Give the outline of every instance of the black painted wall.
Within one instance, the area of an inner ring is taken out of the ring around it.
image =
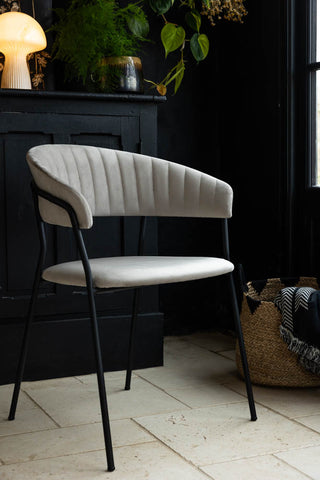
[[[159,151],[163,156],[219,176],[231,184],[234,190],[234,215],[230,222],[231,250],[234,262],[242,264],[248,279],[254,279],[287,274],[288,269],[287,230],[286,226],[287,202],[286,107],[286,36],[284,3],[277,0],[247,0],[247,6],[249,13],[243,25],[224,23],[211,30],[210,37],[215,46],[207,63],[195,70],[175,98],[168,97],[167,105],[162,106],[159,115],[160,140]],[[163,303],[167,318],[167,329],[177,331],[184,328],[204,328],[211,325],[221,328],[232,327],[227,301],[215,280],[200,285],[195,297],[192,296],[191,285],[163,290]],[[199,245],[198,240],[205,241],[205,250],[210,254],[210,247],[215,246],[215,241],[209,243],[211,228],[208,223],[204,225],[204,230],[199,233],[197,222],[191,222],[182,233],[191,240],[188,246],[192,254]],[[160,247],[163,253],[167,253],[172,245],[178,246],[178,238],[171,235],[171,222],[162,221],[160,231]],[[199,131],[193,136],[189,130],[203,124],[205,119],[204,132]],[[185,311],[182,317],[175,312]]]
[[[231,239],[231,250],[235,263],[242,263],[248,278],[262,278],[286,273],[287,266],[286,237],[287,192],[286,119],[285,24],[284,2],[277,0],[247,0],[246,5],[249,12],[243,25],[226,23],[208,29],[212,47],[208,59],[202,64],[188,68],[181,88],[175,96],[168,94],[167,102],[159,107],[159,138],[158,153],[160,157],[199,169],[228,181],[234,189],[234,216],[230,223]],[[228,304],[223,290],[215,280],[193,283],[160,288],[161,309],[165,314],[165,330],[166,334],[187,332],[211,326],[228,329],[231,325]],[[209,221],[161,219],[159,223],[159,250],[161,254],[181,253],[210,255],[220,253],[217,227]],[[142,55],[144,76],[156,80],[161,79],[163,68],[163,54],[158,44],[150,44]],[[63,84],[60,72],[56,71],[53,88],[71,88]],[[162,23],[155,18],[152,22],[152,35],[157,39]]]

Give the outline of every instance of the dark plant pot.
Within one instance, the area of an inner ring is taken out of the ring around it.
[[[106,73],[101,79],[101,90],[109,91],[111,90],[117,93],[143,93],[144,91],[142,66],[140,58],[131,56],[121,56],[117,57],[105,57],[102,62],[102,66],[106,68]]]

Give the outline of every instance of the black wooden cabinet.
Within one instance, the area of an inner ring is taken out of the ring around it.
[[[157,151],[157,104],[165,100],[161,97],[138,95],[109,95],[78,93],[2,90],[0,94],[0,259],[0,383],[7,383],[13,380],[24,319],[27,309],[39,247],[30,188],[31,177],[25,158],[28,149],[39,144],[56,143],[92,145],[155,155]],[[26,378],[33,379],[86,373],[94,370],[89,324],[86,316],[87,306],[86,295],[74,288],[44,284],[41,290],[37,312],[37,321],[33,328],[32,343],[27,363]],[[129,314],[132,300],[132,292],[120,292],[113,295],[97,295],[97,307],[101,318],[100,325],[103,341],[104,359],[106,370],[124,369],[128,337]],[[84,233],[86,244],[91,257],[137,253],[137,218],[114,218],[97,218],[93,229]],[[162,364],[162,316],[159,312],[157,288],[149,287],[143,292],[140,312],[136,367],[143,367]],[[70,230],[47,226],[49,243],[47,264],[76,258],[76,251]],[[146,251],[151,254],[157,252],[157,225],[155,219],[149,219]]]

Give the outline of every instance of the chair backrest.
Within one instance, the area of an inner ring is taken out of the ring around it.
[[[233,193],[231,187],[226,183],[213,177],[182,165],[140,154],[95,147],[78,145],[42,145],[31,148],[27,154],[27,160],[36,185],[41,189],[69,203],[76,212],[80,228],[91,228],[94,216],[161,216],[231,218]],[[41,218],[48,223],[70,227],[70,219],[65,210],[42,198],[38,198]]]

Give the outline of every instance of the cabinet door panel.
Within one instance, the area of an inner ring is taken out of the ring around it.
[[[31,176],[25,159],[27,150],[35,145],[57,143],[70,143],[136,151],[140,151],[140,118],[136,115],[86,115],[66,113],[56,114],[45,113],[1,112],[0,137],[3,147],[0,153],[1,169],[3,173],[2,210],[2,227],[3,260],[0,274],[3,314],[7,317],[18,315],[25,311],[33,280],[39,249],[39,241],[30,186]],[[124,221],[117,217],[105,218],[97,217],[90,231],[83,231],[84,238],[88,251],[89,257],[110,256],[126,254],[136,254],[137,245],[138,219],[131,218]],[[38,311],[40,315],[52,316],[65,314],[74,314],[87,311],[87,299],[74,288],[44,283],[41,291],[47,295],[40,297]],[[48,253],[46,265],[79,258],[71,230],[47,226],[48,236]],[[110,296],[97,296],[97,309],[111,315],[128,313],[131,305],[131,291]],[[148,298],[154,303],[153,295],[148,294]],[[14,303],[14,309],[10,303],[13,299],[18,301]],[[143,300],[142,304],[149,303]]]
[[[4,147],[5,169],[6,239],[6,248],[7,252],[6,259],[7,263],[6,267],[7,275],[7,292],[16,295],[31,290],[34,272],[37,261],[39,245],[38,234],[35,219],[33,203],[30,186],[31,176],[26,160],[26,153],[32,146],[51,142],[51,136],[39,134],[16,134],[6,135],[3,140]]]

